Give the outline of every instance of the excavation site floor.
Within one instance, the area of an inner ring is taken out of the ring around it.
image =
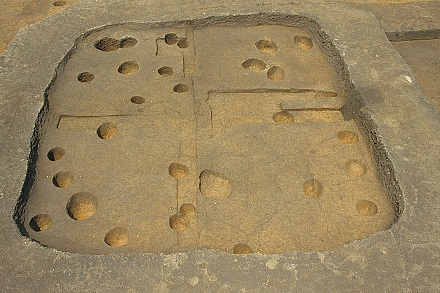
[[[257,5],[224,1],[160,6],[146,0],[132,3],[82,1],[34,25],[21,30],[1,58],[1,203],[0,272],[8,277],[0,281],[6,292],[288,292],[293,290],[301,292],[436,292],[439,288],[440,201],[437,196],[440,156],[438,77],[437,72],[440,22],[429,16],[440,15],[440,6],[434,3],[344,5],[325,3],[293,4],[282,1]],[[403,24],[399,17],[412,20]]]
[[[109,253],[117,251],[171,252],[200,247],[219,249],[232,252],[235,245],[246,245],[251,252],[278,253],[295,250],[326,250],[387,228],[394,221],[394,209],[378,181],[368,149],[355,122],[344,118],[340,110],[345,104],[343,94],[326,57],[305,31],[290,27],[274,26],[212,27],[200,29],[174,29],[136,30],[127,28],[107,29],[91,34],[77,45],[48,91],[46,121],[41,126],[34,183],[26,209],[25,225],[31,237],[43,244],[66,251],[86,253]]]

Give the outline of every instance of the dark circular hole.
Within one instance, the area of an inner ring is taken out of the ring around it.
[[[131,37],[125,37],[127,38],[123,38],[120,42],[120,48],[130,48],[135,46],[138,42],[135,38]]]
[[[173,91],[177,93],[183,93],[188,91],[188,86],[184,84],[178,84],[174,86]]]
[[[241,64],[243,68],[253,71],[260,71],[265,70],[267,65],[262,61],[258,59],[254,58],[252,58],[245,61]]]
[[[118,69],[118,72],[122,74],[133,74],[139,70],[139,65],[134,61],[128,61],[121,64]]]
[[[264,53],[273,54],[277,52],[278,48],[274,42],[269,40],[260,40],[255,43],[256,48],[260,50],[260,51]]]
[[[67,4],[66,1],[55,1],[53,4],[53,5],[58,7],[59,6],[65,6]]]
[[[94,215],[96,213],[98,206],[98,201],[96,197],[92,194],[85,192],[81,192],[73,195],[69,200],[66,206],[67,212],[71,218],[79,221],[87,219]]]
[[[69,171],[61,171],[54,175],[52,181],[55,186],[59,188],[66,188],[73,184],[74,178],[73,174]]]
[[[267,76],[268,78],[276,81],[283,80],[285,75],[284,70],[279,66],[272,66],[267,72]]]
[[[167,76],[166,77],[174,75],[173,74],[173,69],[171,67],[167,66],[164,66],[158,69],[158,73],[163,76]]]
[[[165,43],[169,45],[173,45],[177,43],[178,39],[178,36],[174,33],[170,33],[165,35]]]
[[[105,236],[104,240],[107,245],[117,248],[127,244],[129,240],[129,234],[128,230],[122,227],[118,227],[109,231]]]
[[[134,104],[141,104],[145,103],[145,99],[143,97],[139,96],[134,96],[132,97],[131,97],[130,101]]]
[[[173,162],[169,167],[169,173],[173,178],[180,179],[184,178],[188,175],[189,171],[188,167],[185,165],[177,162]]]
[[[236,244],[233,249],[233,254],[246,254],[253,253],[253,251],[249,245],[245,244]]]
[[[109,139],[115,136],[117,132],[117,127],[114,123],[108,122],[106,122],[99,127],[97,131],[98,136],[102,139]]]
[[[188,229],[189,226],[187,221],[185,218],[178,214],[175,214],[169,218],[169,224],[171,228],[179,232],[182,232]]]
[[[49,160],[54,161],[60,160],[65,154],[66,153],[65,149],[64,149],[60,147],[55,147],[49,151],[47,155],[49,159]]]
[[[186,38],[182,38],[184,39],[180,39],[177,43],[177,45],[178,47],[184,49],[182,48],[187,48],[189,45],[189,43]]]
[[[116,39],[108,37],[104,37],[96,42],[95,43],[94,45],[96,49],[106,52],[109,52],[114,51],[120,48],[120,41]]]
[[[52,221],[51,217],[47,214],[40,214],[35,216],[30,220],[29,225],[34,231],[38,232],[48,229],[52,223]]]
[[[88,83],[94,80],[95,77],[94,74],[93,74],[89,72],[84,72],[80,73],[77,77],[78,81]]]

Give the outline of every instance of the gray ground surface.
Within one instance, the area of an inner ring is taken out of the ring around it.
[[[402,57],[410,66],[414,72],[421,87],[428,97],[430,102],[438,112],[440,109],[440,73],[438,69],[440,66],[440,58],[438,53],[440,50],[440,39],[427,39],[425,40],[419,40],[396,42],[392,43]]]
[[[173,6],[171,2],[158,7],[147,1],[122,2],[118,1],[82,1],[59,14],[21,31],[11,44],[1,62],[1,173],[1,217],[0,258],[1,284],[5,292],[109,292],[167,292],[188,291],[211,292],[272,292],[276,291],[323,292],[434,292],[439,290],[439,250],[440,226],[438,210],[440,203],[436,195],[440,189],[438,177],[439,153],[438,115],[419,86],[411,69],[398,54],[385,35],[407,36],[416,31],[438,29],[438,5],[434,3],[414,4],[401,4],[394,6],[362,6],[377,11],[377,21],[373,14],[333,4],[293,4],[280,1],[276,3],[259,2],[253,5],[222,1],[213,4],[209,1],[187,4]],[[135,254],[85,255],[58,251],[50,248],[45,248],[21,234],[13,217],[26,177],[30,143],[36,118],[43,104],[45,90],[52,79],[54,71],[79,36],[85,32],[104,25],[129,22],[173,26],[180,20],[200,19],[199,24],[226,22],[232,18],[234,22],[312,25],[314,20],[319,26],[315,28],[327,35],[343,60],[348,88],[352,84],[358,93],[347,111],[359,119],[376,158],[380,177],[392,199],[401,205],[396,211],[401,216],[390,229],[329,251],[317,252],[290,252],[282,254],[237,256],[214,250],[202,249],[172,254]],[[394,16],[398,10],[408,16],[405,22]]]

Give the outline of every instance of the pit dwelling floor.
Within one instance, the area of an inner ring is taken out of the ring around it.
[[[165,29],[147,30],[124,28],[103,30],[89,35],[70,56],[48,92],[48,112],[41,130],[35,180],[26,209],[25,225],[31,237],[45,245],[65,251],[85,253],[110,253],[128,251],[168,253],[201,247],[233,252],[236,245],[249,247],[247,251],[268,254],[299,250],[309,251],[330,249],[390,227],[394,219],[394,210],[377,178],[369,151],[355,121],[344,119],[341,110],[346,98],[326,57],[305,30],[272,25],[249,27],[214,27],[198,29]]]
[[[439,139],[438,37],[440,8],[437,2],[420,3],[411,1],[379,2],[310,3],[293,5],[284,1],[254,3],[209,2],[158,6],[150,0],[128,3],[85,1],[12,1],[0,4],[3,11],[1,73],[2,77],[2,148],[0,271],[4,277],[0,282],[5,292],[191,292],[348,292],[435,292],[440,290],[438,189]],[[310,31],[275,23],[291,14],[316,20],[324,33],[329,35],[348,68],[349,77],[362,99],[362,112],[375,122],[374,133],[366,134],[342,110],[351,100]],[[234,14],[268,19],[250,26],[185,26],[141,28],[132,23],[166,23],[172,20],[228,17]],[[390,161],[382,160],[379,167],[392,173],[398,183],[402,213],[397,215],[371,150],[381,145]],[[30,191],[23,210],[16,210],[22,194]],[[19,32],[12,41],[18,29],[52,14],[56,14]],[[33,132],[38,116],[44,123]],[[37,116],[46,101],[46,113]],[[370,134],[378,139],[372,147]]]

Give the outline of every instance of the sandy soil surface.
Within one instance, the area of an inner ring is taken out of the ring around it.
[[[26,228],[31,237],[43,244],[63,250],[85,253],[104,253],[130,251],[165,253],[203,247],[238,253],[258,252],[268,254],[296,250],[326,250],[388,228],[394,220],[394,210],[377,178],[369,149],[357,124],[343,115],[341,109],[350,97],[344,93],[342,83],[316,38],[308,32],[293,27],[274,26],[155,29],[111,28],[93,33],[85,39],[63,67],[49,92],[48,101],[50,105],[41,133],[35,180],[26,209]]]

